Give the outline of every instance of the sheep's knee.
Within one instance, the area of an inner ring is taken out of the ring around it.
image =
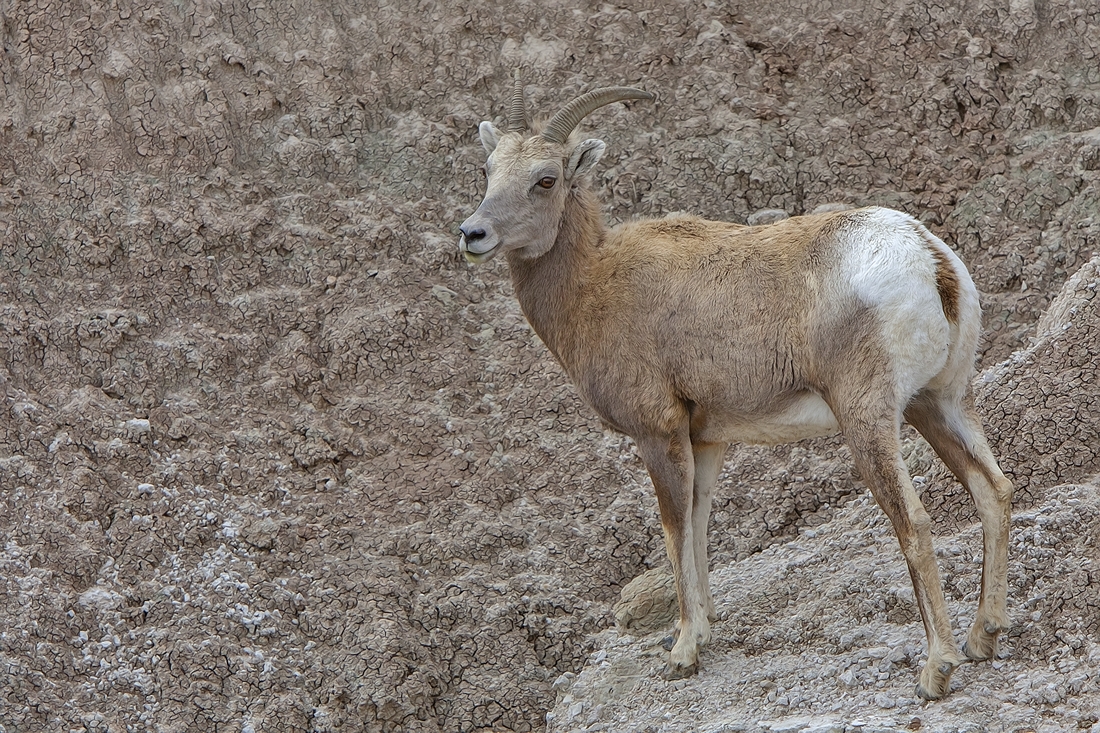
[[[929,560],[935,562],[930,546],[931,538],[931,518],[927,511],[921,505],[910,509],[906,514],[909,526],[909,531],[906,536],[902,536],[902,530],[898,531],[901,548],[904,557],[911,565],[918,566]]]

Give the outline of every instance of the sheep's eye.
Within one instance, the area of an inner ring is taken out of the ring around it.
[[[556,177],[548,176],[544,177],[538,181],[537,185],[544,189],[549,189],[553,187],[556,182]]]

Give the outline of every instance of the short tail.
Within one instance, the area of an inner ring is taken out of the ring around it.
[[[925,237],[936,263],[936,284],[945,316],[953,324],[957,325],[960,313],[960,299],[961,285],[957,271],[945,251]]]

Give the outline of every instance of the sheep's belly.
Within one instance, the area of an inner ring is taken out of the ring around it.
[[[835,434],[840,430],[835,416],[825,401],[818,394],[807,392],[799,395],[786,405],[782,411],[763,415],[733,415],[723,416],[713,415],[699,437],[706,442],[735,442],[761,444],[776,444],[792,442],[808,438]]]

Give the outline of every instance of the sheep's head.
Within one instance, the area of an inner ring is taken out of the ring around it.
[[[517,69],[506,131],[501,131],[487,120],[479,125],[480,138],[488,156],[485,166],[487,192],[480,206],[460,227],[459,249],[471,263],[486,262],[503,251],[515,250],[525,257],[538,257],[550,249],[554,243],[570,189],[592,170],[607,146],[599,139],[575,140],[569,136],[584,116],[605,105],[627,99],[653,99],[652,93],[626,87],[613,87],[594,90],[574,100],[553,117],[540,134],[532,134],[528,131],[522,87]]]

